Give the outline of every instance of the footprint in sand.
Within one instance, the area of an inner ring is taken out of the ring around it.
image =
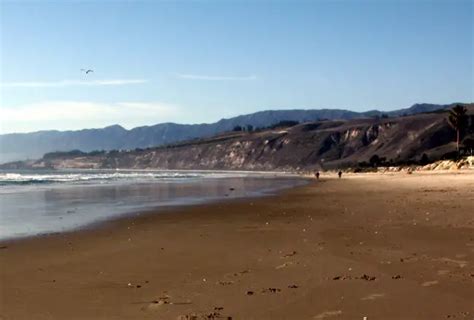
[[[157,299],[150,302],[144,307],[141,309],[147,311],[145,310],[151,311],[155,310],[161,307],[161,306],[170,304],[169,297],[161,297]]]
[[[239,276],[252,272],[248,269],[241,271],[237,273],[234,273],[234,276]]]
[[[383,293],[373,293],[375,294],[371,294],[365,297],[361,298],[361,300],[373,300],[384,297],[386,295]]]
[[[342,314],[342,311],[340,310],[336,310],[334,311],[325,311],[313,317],[315,318],[312,318],[316,320],[319,319],[324,319],[326,318],[338,316]]]
[[[440,282],[436,280],[433,281],[427,281],[423,283],[422,282],[422,286],[427,287],[431,286],[436,285]]]
[[[445,257],[442,258],[437,260],[442,262],[455,264],[462,268],[463,268],[469,263],[466,261],[462,260],[458,260]]]
[[[295,251],[293,251],[289,253],[283,255],[282,258],[286,258],[291,257],[297,254],[297,252]]]
[[[163,304],[156,303],[152,302],[153,303],[150,303],[146,306],[142,308],[142,310],[147,311],[151,311],[156,310],[162,306]]]
[[[282,264],[275,267],[275,269],[280,269],[285,268],[293,264],[293,262],[286,262]]]
[[[151,311],[156,310],[160,308],[165,305],[185,305],[192,304],[192,302],[188,300],[186,301],[171,301],[169,296],[163,296],[149,302],[148,302],[146,306],[142,308],[142,310],[147,311]]]

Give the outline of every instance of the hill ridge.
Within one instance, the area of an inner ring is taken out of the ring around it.
[[[392,116],[398,116],[447,109],[453,104],[442,105],[430,104],[415,104],[408,108],[386,112],[375,110],[363,112],[358,112],[342,109],[307,109],[265,110],[229,118],[225,118],[213,123],[189,124],[181,124],[169,122],[146,126],[136,127],[128,130],[117,124],[101,128],[62,131],[54,130],[40,131],[28,133],[13,133],[0,135],[0,163],[11,161],[40,158],[45,153],[56,151],[66,151],[76,149],[83,151],[123,149],[145,148],[198,138],[208,137],[231,130],[236,126],[267,127],[280,121],[285,120],[304,122],[326,119],[332,120],[341,119],[347,120],[385,115]]]

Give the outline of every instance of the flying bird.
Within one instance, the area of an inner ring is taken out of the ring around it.
[[[82,69],[80,70],[86,73],[84,74],[87,74],[91,72],[95,72],[91,69]]]

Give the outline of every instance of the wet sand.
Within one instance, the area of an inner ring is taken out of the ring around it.
[[[346,175],[340,180],[322,176],[322,180],[271,197],[238,200],[171,210],[165,213],[131,217],[108,223],[100,228],[0,244],[0,319],[227,319],[368,319],[474,319],[474,174],[465,172],[461,174],[378,174]]]

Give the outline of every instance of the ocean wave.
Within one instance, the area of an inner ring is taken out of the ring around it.
[[[184,179],[201,178],[205,176],[200,173],[168,172],[128,172],[126,173],[118,172],[112,173],[48,173],[44,174],[38,173],[0,173],[0,186],[17,185],[43,184],[56,183],[61,183],[102,182],[127,180],[148,181],[158,179],[164,180],[173,179]]]

